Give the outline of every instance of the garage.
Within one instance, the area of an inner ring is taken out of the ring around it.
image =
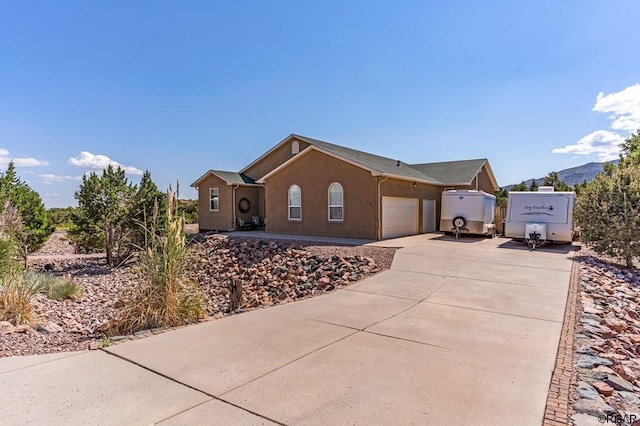
[[[418,234],[419,220],[419,200],[415,198],[387,197],[382,197],[382,239]]]

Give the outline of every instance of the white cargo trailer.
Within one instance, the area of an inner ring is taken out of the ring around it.
[[[496,231],[494,220],[496,197],[491,194],[476,190],[447,190],[442,193],[440,231],[456,233],[456,239],[461,233],[480,234],[495,236]]]
[[[504,228],[505,237],[517,239],[523,239],[534,249],[548,241],[565,243],[573,240],[574,227],[572,215],[575,197],[575,192],[553,192],[544,187],[544,191],[532,192],[509,192],[507,210]]]

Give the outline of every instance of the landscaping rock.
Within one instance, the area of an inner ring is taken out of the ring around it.
[[[579,399],[574,402],[573,406],[574,410],[580,413],[588,414],[594,416],[600,416],[608,414],[616,414],[617,412],[614,408],[606,404],[602,398],[597,399]]]
[[[364,246],[342,246],[296,241],[270,241],[257,239],[237,238],[208,234],[199,234],[189,248],[188,276],[203,290],[206,300],[206,312],[209,318],[216,319],[229,315],[230,299],[229,284],[238,279],[242,281],[244,299],[235,312],[280,304],[325,293],[350,284],[389,267],[396,249]],[[82,287],[83,297],[79,300],[53,300],[42,294],[37,294],[32,301],[35,313],[40,320],[39,333],[27,328],[19,328],[17,334],[11,324],[0,324],[0,357],[66,351],[85,350],[89,347],[102,346],[103,333],[117,317],[140,279],[135,267],[106,268],[103,258],[88,258],[73,254],[75,250],[63,233],[55,233],[40,251],[29,258],[29,268],[38,271],[46,270],[54,275],[74,281]],[[141,338],[149,334],[143,334],[135,338]],[[63,328],[62,332],[55,325]]]
[[[596,356],[591,355],[587,355],[581,354],[578,359],[576,363],[577,367],[588,368],[592,368],[598,365],[604,365],[608,366],[612,365],[612,361],[608,359]]]
[[[37,331],[45,333],[55,333],[64,332],[64,329],[53,321],[51,321],[44,325],[39,325],[36,330]]]
[[[580,381],[576,390],[577,394],[580,398],[591,399],[595,399],[600,398],[598,391],[592,386],[588,383],[584,381]]]
[[[18,334],[21,333],[31,333],[35,331],[30,327],[28,325],[22,324],[23,325],[18,325],[14,327],[13,332],[14,333]]]
[[[624,403],[637,410],[640,409],[640,397],[632,392],[623,391],[619,391],[618,395]]]
[[[627,381],[616,375],[609,375],[603,380],[615,390],[622,391],[633,392],[634,388],[632,384]]]
[[[582,413],[577,414],[573,414],[571,418],[574,426],[600,426],[604,423],[597,417]]]
[[[601,395],[606,396],[610,396],[613,394],[614,388],[612,387],[608,384],[602,381],[598,381],[593,383],[592,384],[592,385]]]
[[[14,326],[10,323],[7,321],[0,321],[0,335],[10,334],[14,332]]]
[[[580,303],[576,314],[579,319],[575,331],[575,339],[579,345],[575,352],[575,363],[579,380],[574,395],[577,399],[574,404],[575,414],[572,418],[576,425],[594,424],[594,419],[602,424],[605,417],[598,419],[598,415],[610,414],[610,424],[631,424],[634,414],[640,412],[640,393],[638,388],[640,375],[640,307],[637,302],[640,298],[640,275],[637,269],[625,270],[607,261],[601,259],[583,248],[582,252],[590,253],[579,258],[580,278],[581,285],[578,290]]]

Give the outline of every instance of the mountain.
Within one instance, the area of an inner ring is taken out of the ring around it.
[[[558,171],[559,179],[571,186],[581,183],[585,180],[588,182],[592,180],[597,174],[603,171],[604,165],[605,163],[591,162],[583,165]],[[543,183],[544,177],[535,179],[539,186]],[[534,179],[532,178],[524,181],[529,187]],[[504,187],[507,191],[516,184],[512,184]],[[618,160],[615,160],[610,163],[617,164]]]

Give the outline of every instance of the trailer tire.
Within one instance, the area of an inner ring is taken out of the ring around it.
[[[461,216],[457,216],[459,217],[455,217],[452,222],[454,227],[457,228],[464,228],[466,224],[466,220]]]

